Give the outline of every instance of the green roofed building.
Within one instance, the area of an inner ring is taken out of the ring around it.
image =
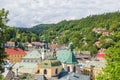
[[[74,54],[73,47],[73,43],[70,43],[70,47],[69,50],[61,50],[57,51],[57,59],[61,61],[64,69],[69,72],[76,72],[76,64],[78,64],[78,62]]]
[[[27,53],[27,55],[22,58],[22,62],[18,63],[15,63],[14,67],[13,65],[13,72],[14,70],[17,74],[16,70],[18,69],[18,74],[28,73],[33,74],[36,72],[37,64],[40,63],[42,58],[41,59],[41,55],[40,51],[39,51],[35,49],[33,50],[32,51]]]
[[[28,52],[26,56],[22,58],[22,62],[33,63],[37,63],[41,62],[42,59],[40,51],[36,50],[32,50],[31,52]]]
[[[58,60],[57,59],[55,56],[53,57],[51,57],[46,60],[45,60],[38,64],[38,67],[37,72],[40,74],[44,75],[48,78],[54,77],[58,75],[59,75],[59,74],[61,71],[63,67],[62,68],[62,63]]]

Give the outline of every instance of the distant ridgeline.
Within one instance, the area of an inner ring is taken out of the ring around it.
[[[77,51],[77,49],[84,50],[90,50],[93,54],[96,53],[97,50],[101,48],[107,48],[109,47],[119,40],[120,40],[120,12],[115,12],[111,13],[107,13],[99,15],[91,15],[85,18],[83,18],[79,20],[73,20],[67,21],[65,20],[60,22],[56,24],[42,24],[35,26],[31,28],[22,28],[18,29],[14,28],[14,30],[11,29],[12,32],[10,32],[11,36],[10,36],[9,40],[13,41],[15,40],[24,42],[29,41],[27,42],[36,41],[43,41],[41,40],[45,37],[48,42],[62,44],[67,44],[72,41],[73,42],[75,46],[74,46]]]

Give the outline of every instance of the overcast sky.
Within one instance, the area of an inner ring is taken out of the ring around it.
[[[33,26],[37,24],[44,23],[56,23],[60,21],[65,20],[82,19],[80,18],[85,17],[94,14],[100,14],[106,12],[111,12],[120,10],[120,0],[0,0],[0,8],[6,8],[4,9],[9,10],[9,14],[8,18],[11,20],[8,23],[8,25],[12,26],[21,27],[29,27]]]

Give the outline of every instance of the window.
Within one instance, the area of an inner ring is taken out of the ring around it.
[[[69,73],[70,71],[70,67],[68,65],[67,70]]]
[[[73,72],[76,72],[76,67],[74,65],[73,70]]]
[[[47,70],[45,68],[44,70],[44,74],[47,74]]]
[[[37,69],[37,73],[40,73],[39,69],[38,71]]]
[[[55,69],[55,74],[58,74],[58,69]]]

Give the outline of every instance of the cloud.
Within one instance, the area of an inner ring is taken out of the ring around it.
[[[118,11],[120,8],[120,1],[118,0],[0,0],[0,8],[4,8],[10,12],[9,16],[8,16],[10,20],[8,23],[8,25],[12,26],[21,27],[29,27],[33,26],[37,24],[44,23],[56,23],[62,20],[81,19],[79,18],[85,17],[89,15],[96,14],[100,14],[106,12]]]

